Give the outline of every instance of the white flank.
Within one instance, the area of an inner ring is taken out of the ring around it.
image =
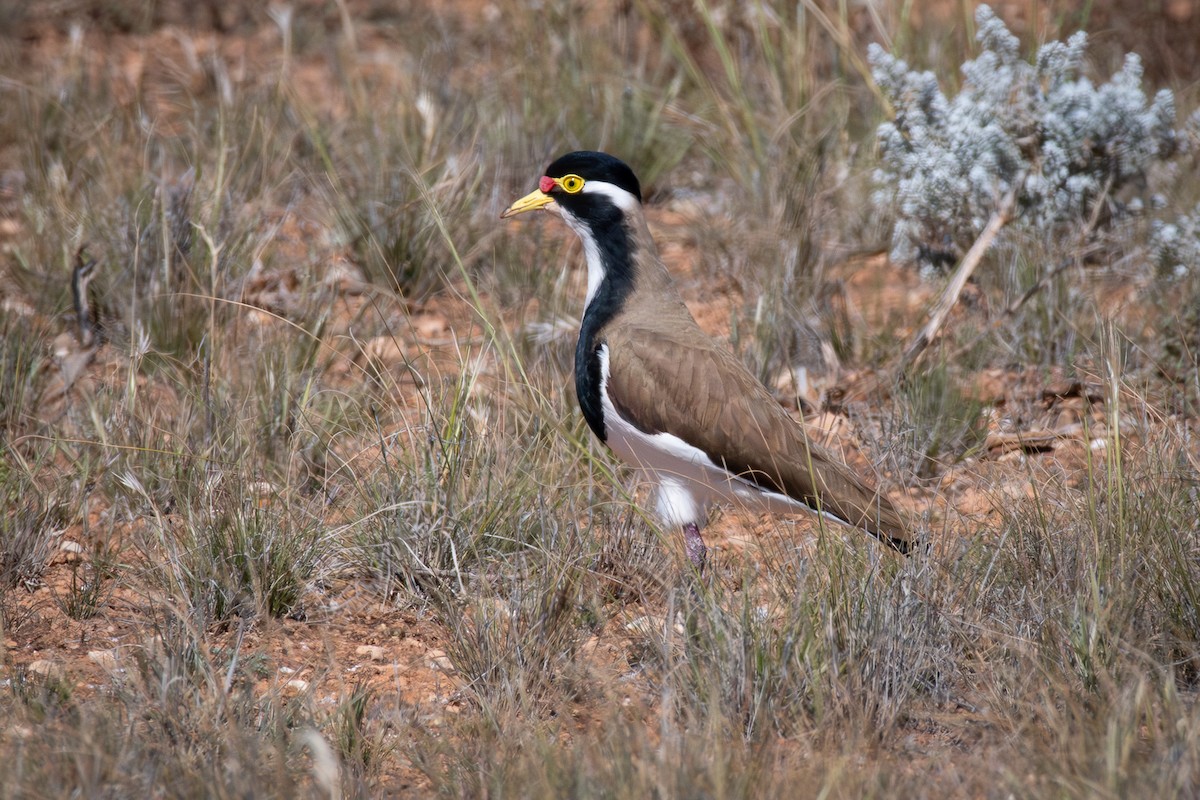
[[[682,526],[691,523],[703,528],[711,504],[718,502],[739,504],[756,511],[778,513],[815,512],[811,507],[784,494],[763,489],[717,465],[701,450],[677,436],[667,433],[647,434],[637,429],[619,415],[608,394],[609,360],[607,345],[602,345],[599,352],[601,367],[601,401],[608,447],[628,463],[643,470],[656,485],[656,510],[665,525]],[[826,512],[821,514],[829,519],[848,525],[846,521]]]

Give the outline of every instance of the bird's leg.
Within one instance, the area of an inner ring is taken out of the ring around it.
[[[703,575],[707,559],[707,548],[701,536],[697,523],[687,523],[683,529],[686,554],[699,573]]]

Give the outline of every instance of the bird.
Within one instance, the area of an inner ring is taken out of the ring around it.
[[[557,215],[581,240],[587,266],[587,287],[574,360],[574,377],[578,404],[590,429],[615,455],[645,474],[653,485],[656,513],[665,526],[682,529],[685,554],[702,575],[709,553],[701,532],[713,504],[725,502],[773,513],[811,512],[867,533],[899,552],[909,554],[916,540],[910,523],[886,496],[871,487],[836,455],[813,440],[733,352],[703,331],[690,313],[663,262],[647,224],[640,184],[633,170],[621,160],[603,152],[577,151],[559,157],[546,168],[535,190],[517,200],[501,213],[501,220],[537,210]]]

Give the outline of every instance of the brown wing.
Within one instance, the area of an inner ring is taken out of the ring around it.
[[[914,537],[891,501],[871,488],[841,460],[807,437],[802,427],[796,423],[734,355],[702,332],[689,317],[685,320],[653,318],[643,325],[627,319],[607,330],[610,358],[609,394],[618,410],[646,433],[668,432],[701,449],[716,463],[763,488],[777,491],[865,530],[905,552]]]

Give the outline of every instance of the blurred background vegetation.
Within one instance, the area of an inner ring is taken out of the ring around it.
[[[1200,265],[1164,271],[1152,248],[1153,220],[1194,213],[1200,198],[1191,118],[1200,102],[1200,3],[1010,3],[994,6],[1030,59],[1042,44],[1088,30],[1087,75],[1099,85],[1139,53],[1146,92],[1173,89],[1181,148],[1125,190],[1146,197],[1146,213],[1117,228],[1086,219],[1048,239],[1018,238],[987,256],[935,344],[903,374],[895,366],[947,275],[886,258],[897,210],[874,205],[878,126],[896,113],[872,79],[866,48],[874,42],[957,93],[964,62],[977,56],[974,2],[469,1],[252,3],[50,0],[0,3],[0,795],[596,797],[867,796],[1192,797],[1200,790],[1200,454],[1195,435],[1200,389]],[[638,483],[592,443],[567,387],[584,283],[575,241],[553,224],[499,224],[499,210],[531,188],[551,158],[576,147],[612,151],[641,175],[654,231],[696,315],[809,422],[925,522],[931,550],[904,562],[816,523],[720,515],[713,575],[699,583],[687,574],[678,542],[637,509]]]

